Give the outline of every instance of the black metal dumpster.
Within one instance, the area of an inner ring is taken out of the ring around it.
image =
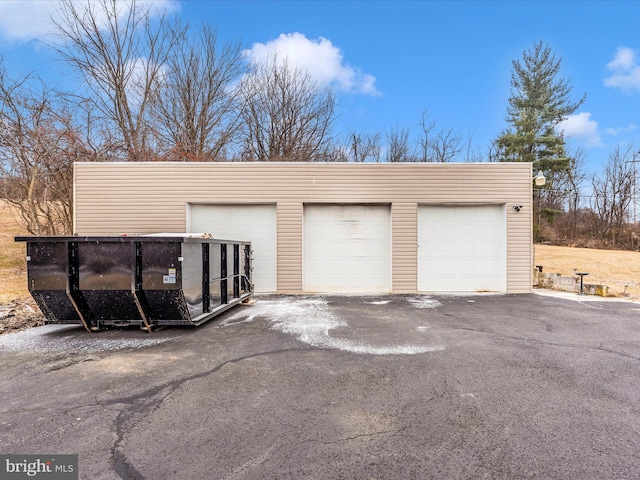
[[[95,331],[103,327],[137,325],[151,331],[153,327],[165,325],[199,325],[232,306],[249,299],[252,293],[251,272],[251,242],[212,239],[202,235],[188,235],[160,234],[155,235],[121,236],[16,237],[16,241],[27,242],[28,288],[49,323],[83,324],[88,331]]]

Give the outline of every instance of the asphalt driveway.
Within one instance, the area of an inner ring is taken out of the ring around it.
[[[80,478],[87,479],[483,479],[637,479],[640,475],[640,304],[615,302],[582,302],[535,295],[498,296],[262,297],[253,305],[235,307],[216,320],[197,328],[168,328],[149,335],[137,330],[112,330],[90,335],[76,326],[48,326],[0,336],[0,454],[79,454]]]

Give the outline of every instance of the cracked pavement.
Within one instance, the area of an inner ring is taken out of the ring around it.
[[[146,479],[480,479],[548,478],[577,479],[630,479],[640,477],[640,304],[605,302],[589,304],[535,295],[494,296],[260,297],[255,305],[237,307],[198,328],[167,328],[150,335],[137,330],[112,330],[90,335],[78,326],[46,326],[0,337],[0,451],[5,454],[78,453],[80,478],[93,480]]]

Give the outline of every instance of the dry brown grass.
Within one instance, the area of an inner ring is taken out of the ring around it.
[[[640,252],[578,248],[543,245],[535,244],[535,265],[543,265],[543,272],[556,273],[569,276],[574,276],[574,269],[590,273],[585,278],[585,283],[602,284],[609,286],[609,293],[615,296],[622,296],[626,294],[635,299],[640,299]]]
[[[14,237],[18,235],[27,235],[26,231],[18,225],[12,212],[11,207],[2,200],[0,200],[0,304],[6,304],[13,300],[22,300],[30,297],[27,286],[26,265],[26,244],[22,242],[15,242]]]

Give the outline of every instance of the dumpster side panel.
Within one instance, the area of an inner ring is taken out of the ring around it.
[[[191,323],[190,313],[184,296],[180,290],[155,290],[144,292],[151,309],[150,319],[152,323],[170,325],[187,324]]]
[[[209,286],[210,298],[210,308],[214,309],[218,307],[222,304],[221,293],[221,280],[222,276],[221,253],[222,244],[218,243],[211,243],[209,247],[209,274],[210,282]]]
[[[198,243],[182,243],[182,288],[191,319],[198,317],[204,313],[203,306],[203,263],[202,244]]]
[[[241,260],[241,293],[247,293],[252,291],[252,275],[251,252],[251,244],[243,243],[241,247],[242,251]]]
[[[181,256],[181,244],[177,242],[164,243],[152,242],[142,243],[142,287],[144,291],[163,290],[180,290],[181,277],[179,257]]]
[[[234,273],[235,269],[234,262],[235,258],[234,253],[234,243],[228,243],[227,246],[227,294],[228,302],[231,302],[232,299],[235,298],[234,291]]]
[[[40,290],[38,291],[32,291],[31,294],[46,319],[46,323],[58,323],[81,324],[82,322],[70,301],[65,291],[55,290]]]
[[[53,243],[27,243],[27,254],[30,262],[28,275],[29,287],[35,290],[66,290],[68,270],[68,252],[66,242],[57,242]]]
[[[132,291],[133,273],[135,253],[134,243],[94,241],[78,243],[79,271],[79,287],[95,320],[99,322],[142,322]]]
[[[160,243],[156,242],[142,242],[141,266],[142,272],[142,293],[146,297],[150,312],[150,320],[155,323],[176,324],[189,323],[190,317],[184,296],[181,290],[182,280],[182,268],[179,259],[181,255],[181,244],[177,242]]]
[[[82,323],[67,294],[67,284],[69,264],[69,255],[67,242],[61,242],[41,243],[27,242],[28,271],[28,285],[30,292],[49,323]]]

